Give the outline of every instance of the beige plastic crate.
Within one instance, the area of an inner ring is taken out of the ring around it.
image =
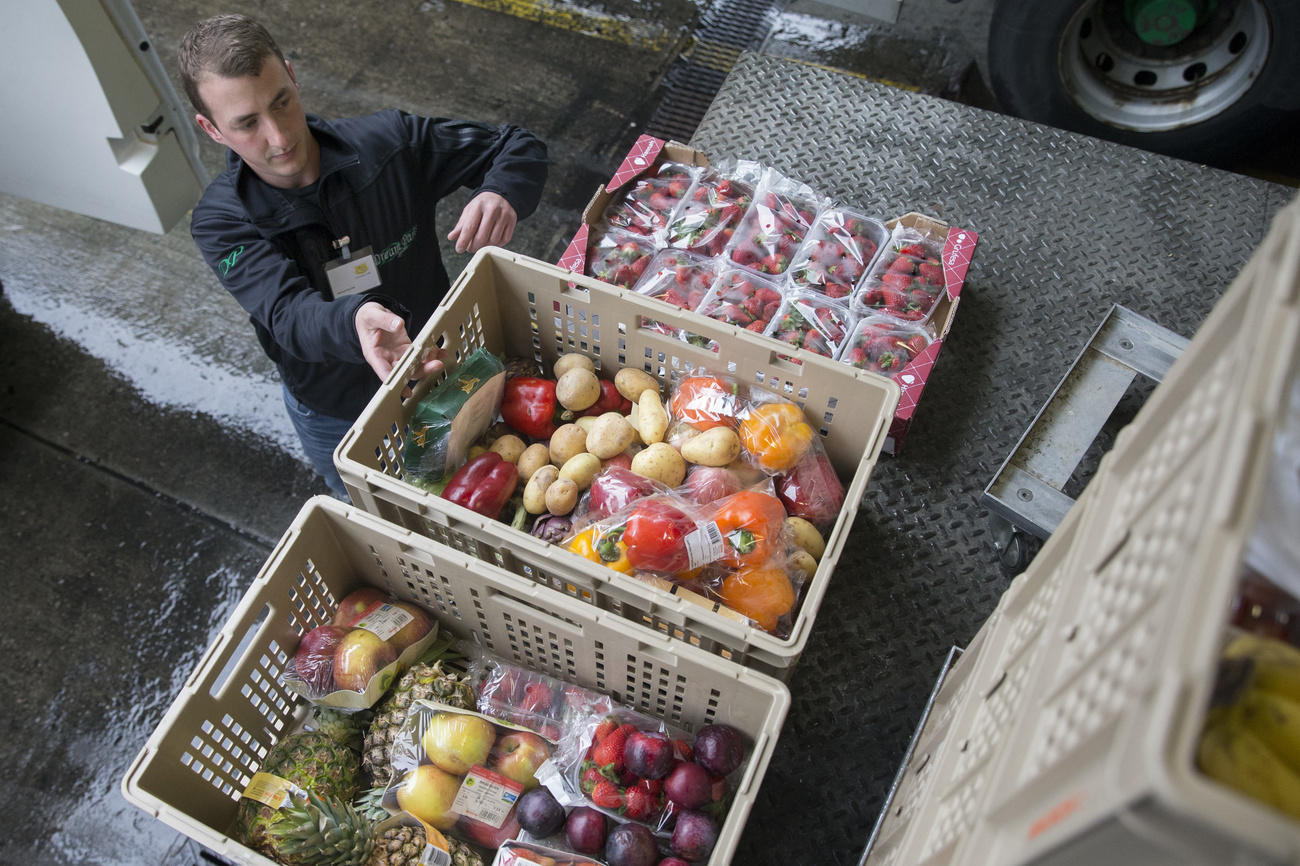
[[[271,861],[226,836],[242,791],[272,745],[301,722],[309,708],[279,681],[302,633],[331,619],[338,600],[360,583],[370,583],[435,612],[442,628],[479,643],[497,656],[608,694],[618,701],[690,730],[711,722],[726,722],[745,732],[753,747],[709,864],[720,866],[731,860],[779,736],[791,698],[781,682],[536,585],[325,496],[310,499],[286,533],[128,771],[121,786],[127,800],[232,862],[269,866]]]
[[[1270,446],[1285,410],[1288,386],[1300,369],[1300,202],[1299,198],[1276,216],[1271,231],[1132,423],[1123,432],[1065,521],[999,603],[973,682],[945,737],[931,750],[932,776],[921,802],[909,804],[906,824],[887,813],[865,863],[949,864],[1092,863],[1300,863],[1300,824],[1199,774],[1193,759],[1247,542],[1255,522],[1271,458]]]
[[[889,380],[744,331],[686,313],[670,305],[522,256],[488,248],[475,255],[431,320],[415,340],[407,362],[386,381],[335,452],[335,463],[355,505],[396,524],[411,528],[508,571],[722,656],[787,680],[801,653],[883,444],[899,395],[898,385]],[[591,357],[608,378],[625,365],[644,369],[667,386],[702,367],[772,390],[803,406],[846,488],[845,506],[830,534],[817,573],[807,583],[788,638],[777,638],[709,599],[670,584],[654,585],[627,577],[437,497],[403,480],[404,429],[417,402],[436,383],[426,379],[405,395],[414,353],[436,346],[445,350],[448,373],[477,349],[538,359],[548,366],[562,352],[580,352]],[[643,317],[711,338],[723,347],[720,354],[639,326]],[[781,355],[796,355],[802,364],[793,364]]]

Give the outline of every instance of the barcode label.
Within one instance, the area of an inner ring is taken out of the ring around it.
[[[697,529],[686,536],[684,541],[688,554],[691,570],[716,561],[721,558],[723,551],[723,536],[717,524],[712,521],[697,522]]]

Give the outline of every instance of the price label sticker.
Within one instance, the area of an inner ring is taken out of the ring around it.
[[[687,551],[691,570],[719,560],[723,553],[723,536],[717,524],[712,521],[705,521],[697,524],[697,529],[684,537],[683,542]]]
[[[496,828],[501,827],[523,790],[522,784],[480,766],[471,767],[461,785],[451,810]]]
[[[382,639],[389,639],[414,619],[413,615],[407,611],[390,603],[385,603],[371,609],[359,620],[355,623],[353,627],[363,628],[374,633]]]
[[[277,810],[284,808],[291,798],[306,799],[306,791],[284,778],[266,772],[258,772],[253,775],[243,792],[242,796],[263,804]]]

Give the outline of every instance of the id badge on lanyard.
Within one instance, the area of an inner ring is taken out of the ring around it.
[[[370,246],[364,247],[354,252],[349,249],[350,239],[347,235],[333,242],[334,246],[341,251],[341,256],[326,265],[325,270],[334,299],[379,287],[382,282]]]

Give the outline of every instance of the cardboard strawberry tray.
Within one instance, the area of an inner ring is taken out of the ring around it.
[[[474,257],[390,379],[383,384],[335,452],[335,463],[354,503],[374,514],[497,565],[524,581],[536,582],[716,654],[785,679],[802,653],[895,410],[900,390],[894,381],[809,353],[792,362],[792,346],[682,309],[669,302],[615,287],[524,256],[488,248]],[[483,517],[409,482],[404,464],[407,427],[418,403],[438,382],[427,378],[407,388],[416,357],[433,347],[442,350],[449,376],[478,349],[534,360],[548,370],[559,354],[577,352],[589,356],[606,379],[625,367],[639,368],[660,380],[666,393],[677,380],[701,370],[727,375],[778,394],[800,406],[845,488],[845,504],[827,536],[826,550],[813,577],[806,582],[787,637],[773,635],[711,599],[665,580],[642,580],[616,572],[503,523]]]
[[[583,220],[558,263],[562,267],[783,342],[801,351],[784,357],[797,365],[806,354],[825,356],[898,382],[902,395],[882,450],[893,455],[901,448],[932,369],[953,322],[978,235],[921,213],[910,213],[885,221],[831,202],[809,188],[754,162],[738,161],[713,166],[703,153],[681,144],[642,135],[611,179],[597,190],[583,212]],[[718,291],[700,293],[697,286],[666,284],[660,263],[670,250],[712,261],[712,273],[735,284],[734,269],[742,269],[755,302],[740,294],[733,303],[714,305]],[[842,314],[807,301],[810,294],[843,306]],[[700,344],[690,327],[677,330],[677,337]],[[781,297],[771,305],[766,289],[774,289]],[[806,320],[816,313],[828,327]],[[725,352],[724,344],[712,343],[709,348]],[[855,330],[863,318],[873,322]]]

